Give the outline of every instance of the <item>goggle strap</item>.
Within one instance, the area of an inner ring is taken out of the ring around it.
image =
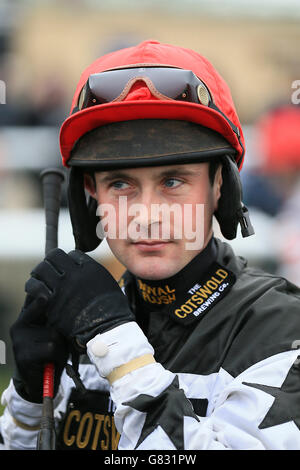
[[[245,150],[241,140],[241,137],[240,132],[238,127],[234,125],[230,119],[212,102],[211,102],[209,106],[211,108],[215,110],[223,116],[229,124],[230,126],[237,136],[239,143],[242,149],[242,153],[237,163],[238,168],[239,168],[244,156],[245,152]]]
[[[213,109],[219,113],[224,117],[231,127],[232,129],[238,137],[239,139],[240,135],[240,132],[237,126],[235,126],[229,118],[214,104],[216,103],[211,102],[209,106],[209,107]]]

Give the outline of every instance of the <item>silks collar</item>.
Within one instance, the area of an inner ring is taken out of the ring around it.
[[[217,247],[215,239],[212,238],[204,250],[200,253],[188,264],[180,271],[172,277],[157,281],[141,279],[135,277],[136,291],[139,301],[139,307],[146,313],[156,312],[160,311],[167,314],[175,321],[185,325],[191,324],[212,308],[215,304],[227,294],[234,283],[236,278],[233,272],[222,266],[216,261],[217,257]]]

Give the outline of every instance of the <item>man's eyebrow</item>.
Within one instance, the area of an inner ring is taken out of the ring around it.
[[[151,167],[149,167],[150,173],[150,178],[155,179],[178,176],[193,176],[196,174],[195,170],[179,167],[170,168],[160,171],[157,173],[151,171]],[[108,183],[116,179],[136,179],[135,175],[123,171],[114,170],[106,174],[98,173],[99,183]]]
[[[176,168],[168,169],[159,173],[158,177],[162,177],[181,176],[186,176],[195,175],[195,171],[186,168],[174,167]]]

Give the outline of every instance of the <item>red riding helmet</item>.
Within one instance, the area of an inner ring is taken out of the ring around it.
[[[154,41],[146,41],[136,46],[109,53],[93,62],[82,74],[75,92],[69,116],[62,125],[60,133],[60,147],[64,165],[71,168],[69,187],[69,205],[76,246],[84,251],[91,251],[101,242],[96,236],[95,226],[98,222],[95,212],[95,201],[86,202],[83,186],[83,169],[104,170],[116,168],[165,165],[208,161],[212,158],[220,158],[223,164],[223,179],[222,194],[216,215],[225,238],[231,239],[236,236],[237,224],[241,223],[243,237],[253,233],[247,210],[241,201],[241,187],[238,170],[242,167],[245,149],[243,133],[228,86],[209,61],[199,54],[191,50]]]

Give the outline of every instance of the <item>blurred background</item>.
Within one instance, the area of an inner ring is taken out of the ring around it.
[[[101,55],[119,48],[131,46],[146,39],[153,39],[194,49],[208,58],[230,86],[237,111],[244,128],[247,152],[242,175],[244,186],[244,203],[249,206],[257,234],[248,239],[237,238],[232,244],[237,254],[248,258],[250,265],[256,265],[271,272],[283,274],[295,283],[300,284],[300,196],[299,173],[300,163],[299,118],[288,114],[281,116],[285,124],[272,127],[261,118],[270,108],[277,117],[281,105],[298,109],[300,97],[300,4],[298,0],[171,0],[112,0],[105,2],[94,0],[0,0],[0,340],[6,341],[6,365],[0,364],[0,390],[7,385],[13,362],[8,332],[24,301],[24,285],[32,268],[43,258],[45,233],[40,171],[49,166],[61,166],[58,142],[59,127],[68,113],[73,93],[80,75],[84,68]],[[63,189],[59,231],[59,246],[66,250],[74,249],[72,231],[67,208],[66,183]],[[124,269],[112,256],[104,242],[92,255],[101,261],[117,279]],[[273,144],[276,137],[281,136],[281,150],[270,156],[270,145],[264,142],[261,134],[266,135]],[[285,146],[287,141],[292,157],[287,156]],[[216,235],[220,235],[216,226]]]

